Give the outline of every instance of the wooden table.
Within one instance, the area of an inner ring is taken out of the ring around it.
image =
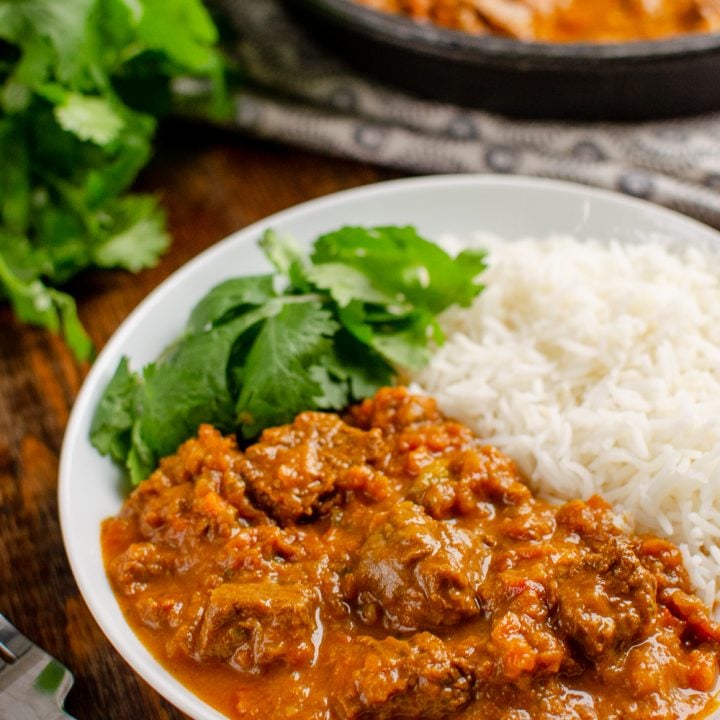
[[[153,720],[185,717],[161,698],[129,668],[99,630],[79,594],[66,559],[59,525],[57,499],[58,459],[69,414],[88,368],[77,364],[61,340],[48,333],[17,324],[7,306],[0,306],[0,561],[0,612],[73,671],[76,680],[65,707],[77,720]],[[195,255],[232,232],[284,208],[328,193],[393,177],[391,172],[360,164],[323,157],[226,134],[177,127],[165,130],[155,159],[139,181],[140,190],[159,193],[168,212],[173,245],[158,267],[135,276],[124,272],[88,272],[74,280],[69,290],[78,298],[80,315],[97,348],[101,349],[124,318],[160,282]]]

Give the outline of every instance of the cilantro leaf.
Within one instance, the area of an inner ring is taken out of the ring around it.
[[[214,288],[200,301],[192,311],[188,325],[188,331],[192,333],[205,330],[216,324],[225,322],[255,306],[261,305],[276,296],[273,286],[273,279],[270,274],[260,276],[249,276],[227,280]]]
[[[103,428],[108,423],[116,425],[122,434],[115,447],[121,442],[129,442],[123,461],[129,470],[133,482],[138,483],[153,469],[159,458],[172,452],[205,421],[229,433],[235,428],[235,397],[228,372],[233,347],[246,330],[281,310],[281,305],[263,304],[219,326],[189,332],[158,361],[145,367],[141,376],[129,375],[119,367],[96,411],[93,427]],[[111,454],[104,436],[91,434],[91,441],[103,454]],[[124,405],[116,402],[117,395],[128,400]],[[131,424],[123,413],[130,411]],[[113,420],[113,413],[118,411],[118,419]],[[130,386],[134,388],[132,397],[128,391]]]
[[[426,365],[432,353],[429,344],[430,339],[436,337],[440,329],[433,317],[425,314],[419,314],[416,318],[398,327],[393,326],[387,327],[381,332],[375,330],[371,344],[374,349],[387,361],[395,367],[406,369],[418,369]]]
[[[174,451],[181,442],[194,433],[201,422],[209,422],[227,432],[235,428],[235,403],[229,387],[227,369],[231,351],[239,335],[273,309],[268,309],[260,315],[249,313],[221,326],[202,332],[188,335],[172,351],[165,361],[147,366],[143,372],[142,415],[138,431],[143,441],[153,452],[155,459]]]
[[[120,267],[134,272],[154,266],[159,258],[169,245],[170,239],[164,228],[164,214],[158,207],[153,197],[136,195],[124,198],[112,206],[114,226],[109,229],[107,236],[99,240],[92,250],[93,262],[100,267]]]
[[[411,227],[379,227],[374,228],[346,227],[322,236],[317,240],[312,257],[313,265],[321,266],[326,263],[335,263],[350,268],[363,275],[370,286],[390,297],[400,306],[408,302],[414,307],[437,315],[452,304],[464,306],[469,304],[482,287],[476,278],[486,268],[483,261],[484,253],[477,251],[465,251],[459,259],[453,259],[438,246],[424,239]],[[343,280],[339,273],[333,282],[326,282],[325,287],[336,294]]]
[[[339,327],[329,311],[325,310],[317,300],[309,302],[286,304],[279,313],[265,322],[244,359],[240,393],[236,405],[238,423],[244,436],[251,437],[265,427],[285,421],[304,409],[316,407],[327,391],[313,376],[313,367],[317,366],[317,359],[331,349],[331,339]]]
[[[317,288],[327,290],[338,304],[343,323],[358,340],[370,346],[392,365],[410,369],[422,367],[429,359],[429,344],[431,340],[439,344],[443,340],[441,330],[434,317],[452,304],[468,305],[482,288],[477,278],[485,267],[483,252],[470,250],[453,259],[439,247],[423,238],[411,227],[345,227],[320,237],[315,244],[312,256],[313,264],[307,275]]]
[[[314,264],[306,273],[309,280],[315,287],[328,290],[330,294],[340,307],[346,307],[352,303],[360,301],[380,305],[397,305],[400,311],[410,311],[413,307],[407,303],[399,302],[397,297],[393,297],[379,288],[373,285],[367,274],[356,268],[344,263],[325,262],[320,264]]]
[[[142,0],[141,11],[137,28],[139,39],[155,50],[160,50],[181,67],[188,70],[201,73],[213,67],[217,59],[213,48],[218,40],[218,33],[207,11],[202,4],[196,0]]]
[[[453,260],[410,228],[344,228],[319,238],[309,259],[292,239],[268,231],[260,244],[276,270],[275,274],[228,279],[211,290],[193,309],[183,335],[137,378],[121,365],[98,408],[94,427],[110,427],[109,439],[102,434],[91,438],[99,450],[117,459],[120,453],[135,483],[147,475],[161,456],[172,452],[203,423],[212,423],[225,432],[234,431],[249,439],[268,426],[288,422],[301,410],[338,410],[392,382],[398,369],[419,367],[428,361],[433,345],[443,340],[435,314],[456,302],[469,303],[482,289],[476,277],[484,265],[482,253],[462,254]],[[420,276],[427,279],[421,291],[417,289]],[[391,258],[399,277],[387,265]],[[115,411],[118,420],[105,420]]]
[[[127,457],[126,466],[130,474],[130,479],[133,484],[137,484],[149,476],[157,464],[158,456],[144,439],[141,433],[142,422],[138,418],[133,425],[131,431],[131,447]]]
[[[124,464],[132,446],[132,430],[140,410],[139,404],[140,378],[129,370],[128,358],[123,356],[97,407],[90,430],[90,437],[93,444],[101,453],[108,455],[117,462]]]
[[[271,229],[264,234],[259,243],[266,256],[281,276],[286,276],[291,285],[298,291],[305,291],[309,288],[306,279],[306,274],[308,270],[308,262],[303,254],[300,246],[294,238],[286,235],[282,235]]]
[[[76,72],[82,60],[82,47],[92,6],[94,0],[64,0],[60,3],[56,0],[0,0],[0,37],[8,41],[16,43],[27,50],[37,52],[34,42],[35,38],[42,38],[50,41],[57,58],[57,75],[62,80],[67,80]]]
[[[13,239],[0,245],[0,299],[8,299],[21,319],[63,334],[79,358],[91,356],[90,342],[78,319],[74,301],[58,287],[86,267],[118,267],[135,272],[154,265],[169,244],[162,214],[151,197],[124,195],[150,156],[157,115],[169,108],[170,89],[175,79],[193,75],[210,81],[215,111],[225,108],[224,62],[217,46],[218,34],[201,0],[0,0],[0,200],[0,237]]]
[[[343,402],[326,406],[329,408],[340,409],[350,402],[370,396],[380,388],[392,384],[395,376],[395,369],[381,356],[376,352],[360,343],[345,328],[341,328],[334,338],[332,357],[327,359],[327,366],[334,377],[339,378],[347,382],[348,386],[347,398]]]
[[[72,92],[65,94],[64,98],[54,109],[55,116],[61,128],[76,135],[79,139],[90,141],[98,145],[107,145],[117,139],[124,126],[125,122],[108,101],[102,98],[94,96],[86,96],[79,93]]]

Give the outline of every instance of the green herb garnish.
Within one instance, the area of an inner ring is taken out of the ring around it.
[[[87,359],[93,348],[78,318],[73,297],[57,288],[85,267],[118,267],[136,271],[153,265],[168,245],[163,216],[153,197],[123,194],[149,159],[157,116],[169,111],[173,78],[189,75],[210,78],[216,87],[214,107],[219,114],[224,101],[223,62],[216,48],[217,31],[200,0],[0,0],[0,300],[9,299],[21,320],[62,333],[78,358]]]
[[[156,363],[146,366],[140,375],[131,372],[124,358],[99,403],[91,430],[91,441],[102,452],[127,467],[134,483],[150,474],[160,457],[171,453],[204,422],[251,439],[266,427],[290,421],[300,410],[338,410],[392,382],[397,368],[418,369],[428,361],[432,346],[445,340],[435,316],[453,304],[467,306],[482,289],[478,276],[485,268],[483,251],[467,250],[454,259],[409,227],[346,227],[318,238],[309,257],[290,239],[268,231],[260,244],[277,272],[273,274],[232,279],[217,286],[194,308],[183,336]]]

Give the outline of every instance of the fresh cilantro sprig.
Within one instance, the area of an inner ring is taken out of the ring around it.
[[[454,303],[466,307],[482,289],[478,276],[485,268],[483,251],[468,249],[453,259],[410,227],[346,227],[318,238],[309,257],[292,240],[269,230],[260,242],[276,273],[231,279],[215,287],[194,307],[184,333],[158,361],[135,374],[124,357],[100,400],[91,429],[91,440],[97,449],[127,467],[134,483],[146,477],[161,457],[171,453],[204,422],[251,439],[266,427],[290,421],[298,412],[309,409],[338,410],[392,382],[397,370],[421,367],[428,361],[432,347],[444,341],[436,316]]]
[[[87,266],[124,268],[134,272],[153,265],[168,245],[163,215],[153,197],[123,194],[150,157],[157,116],[169,110],[173,78],[189,75],[207,77],[215,82],[215,109],[219,114],[223,101],[223,62],[216,48],[217,30],[200,0],[0,0],[0,302],[9,299],[21,320],[62,333],[78,358],[89,358],[93,347],[77,316],[74,298],[57,288]]]

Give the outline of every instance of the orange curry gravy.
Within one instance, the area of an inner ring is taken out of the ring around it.
[[[689,33],[720,31],[720,0],[357,0],[362,3],[378,10],[403,14],[420,21],[427,21],[454,29],[480,34],[496,34],[518,39],[554,42],[606,42],[654,39]]]
[[[617,527],[607,504],[598,498],[555,506],[534,498],[509,458],[478,440],[466,426],[442,418],[432,401],[398,388],[384,389],[346,414],[303,413],[290,425],[265,430],[259,442],[240,452],[235,442],[206,425],[132,493],[118,516],[103,523],[102,538],[107,570],[128,621],[155,656],[191,690],[232,718],[259,720],[278,718],[325,720],[412,718],[467,720],[628,720],[701,717],[709,711],[718,673],[720,630],[691,591],[678,549],[663,538],[628,535]]]

